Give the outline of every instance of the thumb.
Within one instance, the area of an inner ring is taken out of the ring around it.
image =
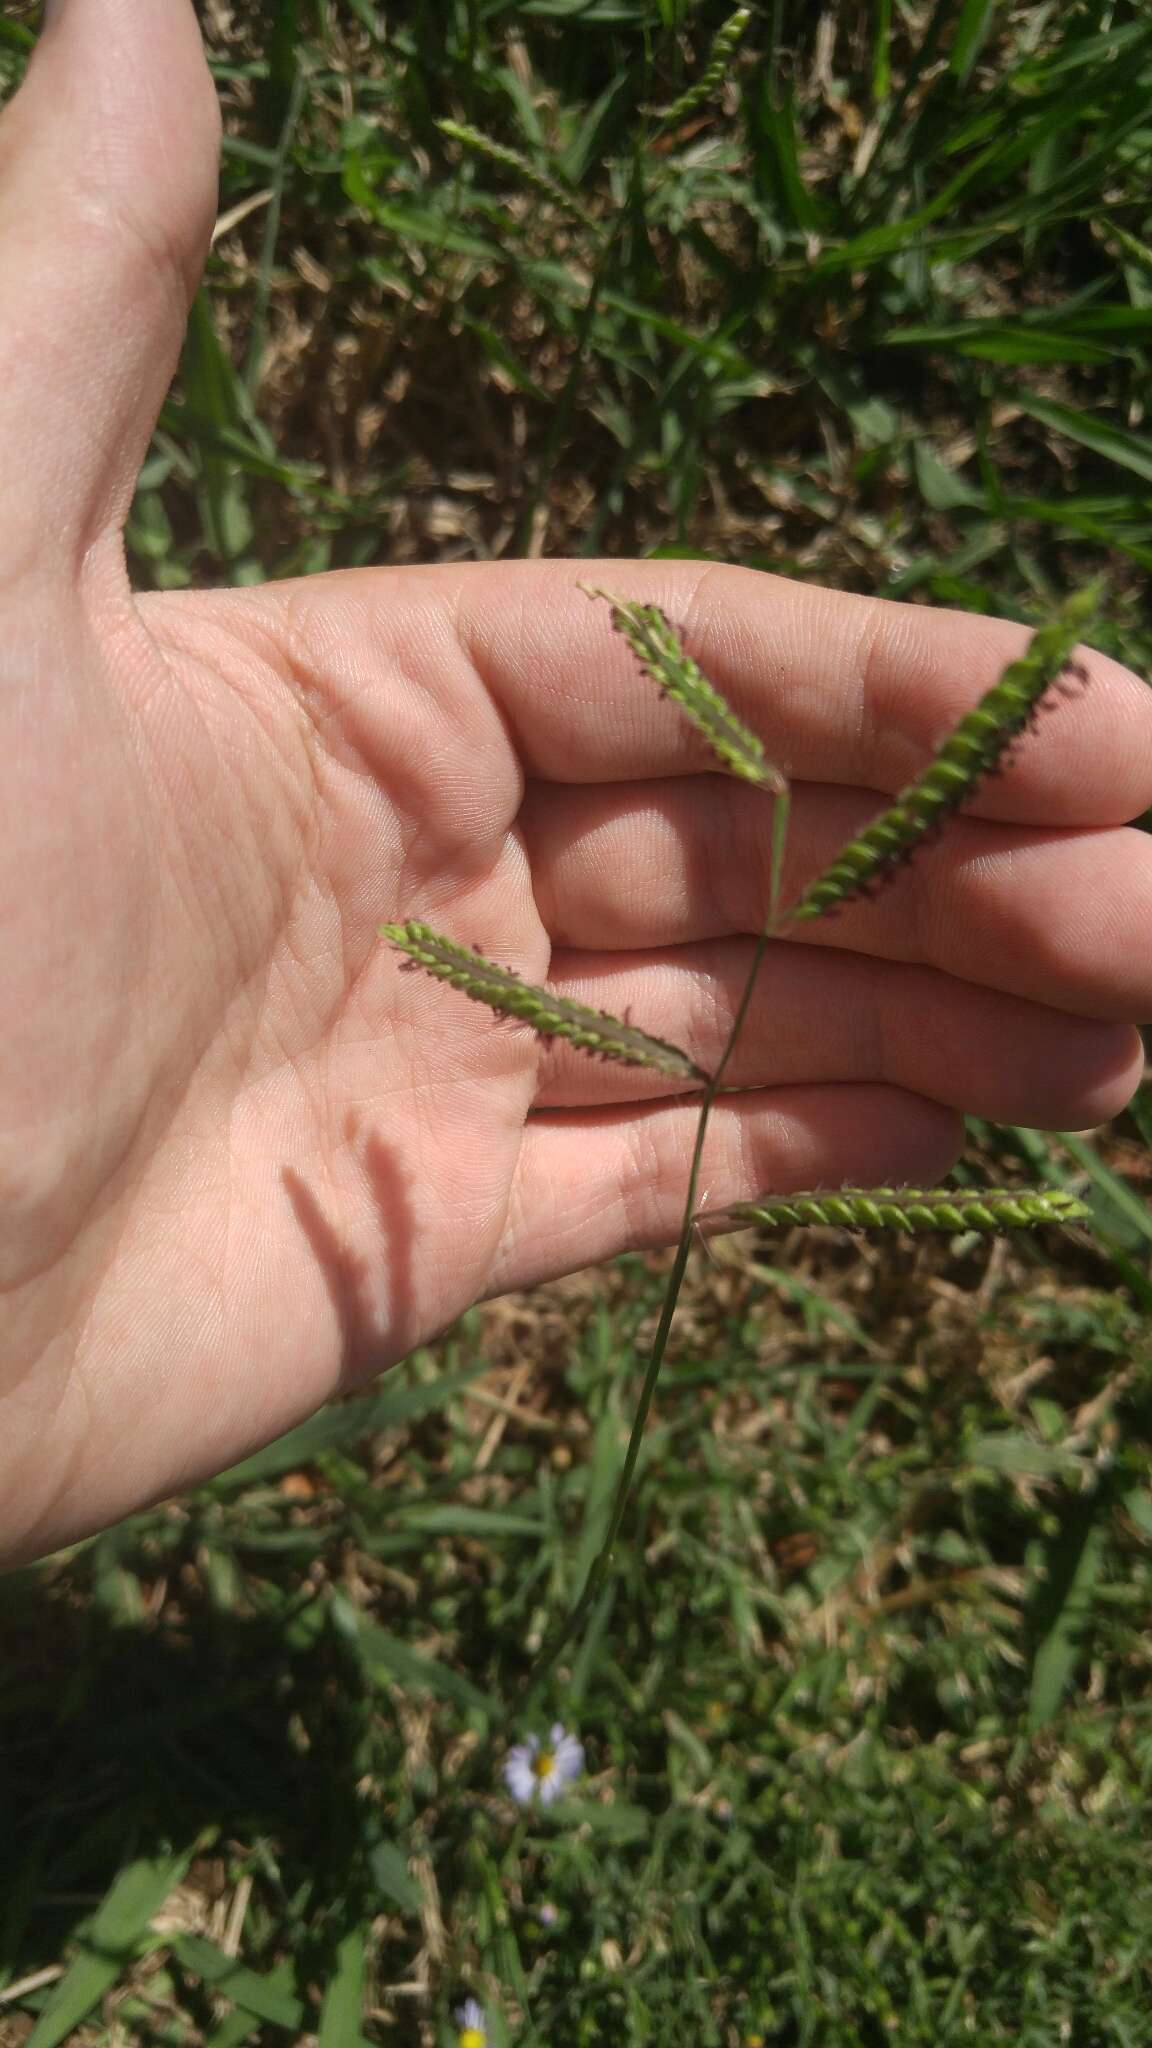
[[[24,83],[0,120],[0,543],[0,583],[12,571],[41,565],[48,545],[76,561],[100,535],[122,524],[152,427],[174,368],[190,300],[199,276],[215,205],[220,117],[190,0],[50,0],[45,25]]]

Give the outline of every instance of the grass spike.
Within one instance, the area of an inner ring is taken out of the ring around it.
[[[470,124],[444,118],[435,123],[441,133],[476,153],[512,172],[526,185],[587,227],[598,230],[598,225],[573,194],[560,183],[519,152],[497,142]]]
[[[703,70],[698,78],[668,107],[660,111],[656,118],[665,126],[681,121],[708,101],[723,83],[734,53],[752,16],[752,9],[741,6],[721,25],[712,41]]]
[[[780,1228],[798,1225],[833,1225],[856,1231],[901,1231],[915,1234],[935,1231],[995,1233],[1013,1228],[1066,1223],[1089,1216],[1088,1206],[1063,1189],[946,1188],[924,1189],[882,1187],[796,1194],[787,1197],[766,1195],[753,1202],[733,1204],[723,1211],[699,1213],[698,1222],[730,1221],[732,1228]]]
[[[611,607],[613,627],[624,637],[643,669],[665,695],[677,703],[725,767],[735,775],[781,796],[787,787],[783,773],[767,760],[761,740],[741,721],[685,650],[678,630],[658,606],[626,600],[601,589],[581,585],[590,597],[604,599]]]
[[[789,915],[792,922],[811,921],[869,890],[911,856],[940,823],[970,797],[980,782],[998,768],[1014,739],[1031,723],[1044,696],[1064,669],[1099,605],[1102,587],[1098,582],[1070,596],[1053,619],[1036,629],[1025,653],[1007,666],[998,679],[940,747],[923,775],[843,848],[831,866],[807,886]]]
[[[627,1065],[644,1067],[695,1085],[705,1085],[709,1077],[682,1049],[647,1034],[623,1020],[530,983],[476,951],[442,935],[417,919],[400,924],[382,924],[378,930],[416,966],[498,1013],[524,1024],[542,1038],[563,1040],[579,1050]]]

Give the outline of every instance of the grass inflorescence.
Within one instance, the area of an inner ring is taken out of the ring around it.
[[[722,1212],[701,1212],[696,1219],[702,1224],[722,1222],[724,1226],[775,1229],[798,1225],[831,1225],[855,1231],[891,1231],[915,1233],[934,1231],[997,1233],[1011,1229],[1086,1220],[1091,1213],[1087,1204],[1061,1189],[959,1188],[912,1189],[892,1187],[805,1193],[791,1196],[766,1195],[752,1202],[736,1202]]]
[[[790,803],[787,782],[764,763],[761,746],[685,652],[677,631],[657,607],[634,604],[593,590],[612,605],[613,622],[637,652],[643,667],[710,740],[715,753],[734,774],[763,783],[771,773],[775,806],[768,902],[742,994],[719,1060],[702,1096],[678,1243],[605,1533],[575,1606],[546,1641],[531,1683],[531,1698],[549,1681],[561,1654],[590,1620],[606,1583],[639,1460],[642,1440],[666,1352],[698,1217],[695,1202],[709,1120],[745,1022],[771,938],[783,927],[778,905]],[[854,840],[802,897],[791,919],[818,914],[886,874],[1001,760],[1064,665],[1099,600],[1095,589],[1070,597],[1055,620],[1034,632],[1027,651],[1006,669],[938,751],[927,772],[878,823]],[[736,1223],[840,1223],[850,1228],[913,1233],[945,1229],[999,1232],[1016,1224],[1066,1220],[1087,1212],[1064,1192],[991,1190],[975,1198],[958,1191],[881,1189],[797,1194],[780,1203],[770,1196],[728,1210]]]
[[[586,1742],[589,1778],[569,1810],[512,1815],[501,1791],[512,1685],[601,1544],[664,1280],[638,1257],[479,1310],[374,1388],[349,1396],[217,1481],[4,1583],[1,1736],[9,1819],[0,1943],[0,2041],[317,2042],[455,2046],[454,2012],[475,1993],[495,2048],[590,2042],[968,2048],[972,2040],[1144,2048],[1152,2009],[1150,1349],[1152,1092],[1128,1114],[1090,1139],[973,1124],[980,1174],[1089,1198],[1094,1227],[980,1245],[797,1233],[786,1270],[760,1235],[733,1240],[734,1270],[688,1272],[688,1341],[667,1373],[593,1623],[549,1701]],[[1114,595],[1098,641],[1140,669],[1150,666],[1152,273],[1146,177],[1152,26],[1144,0],[1035,8],[953,3],[839,9],[786,0],[754,10],[731,65],[740,90],[702,89],[728,6],[667,0],[274,5],[201,8],[226,118],[219,234],[172,401],[137,492],[127,542],[137,588],[244,583],[332,567],[537,554],[694,556],[1022,621],[1107,567]],[[23,71],[40,8],[0,18],[0,93]],[[436,128],[443,117],[510,151],[511,161]]]
[[[589,588],[588,595],[608,602],[613,626],[627,642],[646,675],[655,682],[663,695],[676,703],[729,773],[781,795],[786,787],[784,775],[767,759],[762,742],[736,714],[685,649],[682,636],[660,607],[622,598],[606,591]]]
[[[708,103],[725,82],[735,53],[753,15],[750,8],[740,7],[719,28],[708,51],[704,66],[698,77],[668,106],[661,110],[657,118],[663,125],[672,126],[686,119]]]
[[[1101,589],[1095,585],[1070,595],[1057,616],[1034,631],[1026,653],[1010,665],[940,747],[926,771],[839,853],[829,867],[807,886],[791,913],[793,923],[811,921],[870,891],[909,859],[1003,762],[1014,741],[1031,724],[1040,705],[1068,665],[1078,644],[1099,606]]]
[[[595,224],[575,194],[563,186],[554,176],[543,170],[524,154],[498,142],[470,124],[444,117],[436,124],[442,134],[510,172],[515,180],[573,217],[586,227],[595,228]]]
[[[419,920],[380,926],[381,934],[406,955],[408,962],[500,1015],[525,1025],[543,1039],[563,1040],[580,1051],[628,1065],[647,1068],[694,1085],[706,1083],[707,1075],[682,1049],[646,1033],[626,1021],[533,984],[475,950],[441,934]]]

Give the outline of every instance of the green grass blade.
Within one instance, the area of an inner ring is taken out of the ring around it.
[[[574,1582],[578,1593],[583,1589],[596,1558],[602,1547],[611,1516],[612,1503],[623,1457],[623,1435],[621,1421],[614,1409],[609,1408],[599,1417],[589,1459],[581,1531],[573,1567]]]
[[[757,80],[749,87],[750,131],[756,146],[760,180],[786,225],[798,232],[818,232],[822,223],[821,209],[805,183],[801,162],[796,110],[792,93],[783,93],[777,98],[766,70],[762,70]]]
[[[1125,1221],[1117,1213],[1116,1199],[1101,1199],[1092,1205],[1092,1230],[1107,1245],[1110,1259],[1120,1279],[1143,1309],[1152,1314],[1152,1282],[1146,1269],[1130,1251],[1134,1238],[1143,1240],[1145,1226],[1134,1214]],[[1070,1172],[1057,1147],[1044,1134],[1024,1127],[1008,1127],[1014,1143],[1038,1173],[1066,1188],[1079,1178]],[[1115,1179],[1091,1146],[1074,1133],[1062,1137],[1063,1150],[1072,1154],[1105,1196],[1113,1192],[1100,1180],[1103,1174]],[[1126,1188],[1123,1194],[1138,1202]]]
[[[27,2048],[56,2048],[68,2039],[94,2009],[132,1959],[150,1921],[186,1870],[191,1851],[140,1858],[125,1866],[114,1881],[84,1934],[81,1950],[60,1981],[27,2041]]]
[[[344,2048],[358,2034],[363,2013],[364,1993],[366,1932],[363,1927],[353,1927],[344,1933],[337,1946],[335,1965],[324,1994],[317,2033],[318,2048]]]
[[[392,1685],[447,1700],[458,1707],[496,1718],[501,1714],[499,1704],[461,1674],[435,1659],[413,1649],[409,1645],[372,1623],[357,1616],[355,1639],[366,1670],[386,1688]]]
[[[379,1393],[326,1408],[261,1451],[228,1470],[211,1482],[213,1492],[231,1492],[262,1484],[309,1463],[328,1452],[342,1449],[371,1436],[406,1424],[448,1402],[488,1369],[483,1357],[464,1368],[415,1385],[385,1386]]]
[[[1034,521],[1061,527],[1108,550],[1114,550],[1152,572],[1152,524],[1142,530],[1145,538],[1124,529],[1112,519],[1095,517],[1084,508],[1086,501],[1082,498],[1071,498],[1069,502],[1013,498],[1005,501],[1002,508],[1005,517],[1017,521]]]
[[[1110,1235],[1119,1237],[1130,1249],[1152,1245],[1152,1211],[1105,1162],[1093,1146],[1078,1133],[1063,1132],[1058,1134],[1060,1143],[1090,1178],[1098,1194],[1097,1210]]]
[[[179,1961],[188,1972],[218,1994],[227,1997],[256,2019],[297,2033],[304,2016],[300,2000],[290,1988],[290,1973],[287,1967],[266,1975],[250,1969],[203,1936],[178,1934],[173,1943],[173,1949]]]
[[[238,2007],[206,2039],[205,2048],[239,2048],[253,2037],[260,2023],[255,2016]]]
[[[622,72],[608,84],[583,118],[571,140],[559,154],[557,160],[561,173],[571,187],[577,187],[603,163],[609,151],[624,140],[628,132],[631,107],[635,91],[634,81],[628,72]]]
[[[382,1840],[372,1846],[369,1859],[373,1880],[382,1895],[388,1898],[405,1913],[411,1915],[419,1914],[422,1903],[422,1894],[418,1884],[409,1871],[407,1857],[399,1845],[392,1841]]]
[[[488,1509],[459,1502],[441,1506],[400,1503],[395,1512],[396,1526],[430,1535],[493,1538],[499,1536],[541,1537],[546,1525],[537,1518],[498,1509]]]
[[[266,341],[273,268],[280,229],[290,149],[306,98],[306,81],[296,66],[293,51],[290,71],[285,73],[274,96],[278,107],[283,92],[282,124],[276,147],[275,164],[271,178],[271,196],[265,213],[242,383],[249,400],[254,399],[260,380]],[[288,51],[283,52],[285,63],[289,62]]]
[[[1133,1100],[1129,1103],[1127,1113],[1135,1124],[1146,1146],[1152,1151],[1152,1084],[1144,1080]]]
[[[1116,350],[1095,343],[1085,335],[1051,326],[1040,327],[994,320],[982,320],[962,323],[914,326],[890,330],[880,338],[885,347],[916,347],[934,349],[973,359],[1008,364],[1063,362],[1104,365],[1114,359]]]
[[[1071,1513],[1066,1513],[1046,1550],[1046,1578],[1037,1608],[1041,1631],[1034,1655],[1030,1679],[1027,1720],[1033,1732],[1051,1723],[1062,1703],[1085,1651],[1087,1632],[1092,1620],[1094,1597],[1108,1552],[1112,1487],[1106,1474],[1087,1497],[1077,1502]]]
[[[1024,411],[1062,435],[1152,483],[1152,437],[1136,433],[1115,423],[1104,415],[1095,415],[1034,393],[1013,392],[1013,399]]]
[[[255,528],[239,466],[218,450],[226,433],[240,428],[242,417],[235,397],[236,373],[217,332],[208,296],[203,287],[195,296],[190,312],[182,360],[182,377],[189,423],[208,428],[208,437],[200,449],[204,527],[214,552],[231,566],[250,544]]]
[[[275,0],[267,42],[267,74],[261,96],[262,106],[270,131],[274,133],[281,128],[299,73],[299,55],[302,42],[300,15],[301,0]]]
[[[948,70],[960,84],[966,84],[981,47],[990,30],[997,0],[964,0],[948,59]]]
[[[893,18],[892,0],[874,0],[873,51],[871,88],[873,100],[878,103],[885,101],[892,88],[891,42]]]

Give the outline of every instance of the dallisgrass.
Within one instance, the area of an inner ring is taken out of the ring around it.
[[[722,767],[767,789],[775,806],[769,900],[740,1001],[717,1065],[707,1078],[683,1051],[648,1037],[628,1022],[569,1003],[525,982],[416,920],[380,928],[410,963],[546,1037],[562,1037],[578,1049],[704,1081],[678,1242],[615,1496],[603,1539],[576,1605],[547,1641],[531,1679],[529,1698],[534,1699],[552,1675],[557,1659],[595,1609],[607,1577],[622,1523],[697,1224],[727,1220],[729,1227],[834,1224],[875,1232],[973,1231],[988,1235],[1014,1228],[1066,1224],[1089,1216],[1088,1206],[1061,1190],[853,1189],[761,1197],[697,1216],[696,1199],[708,1121],[744,1024],[769,941],[793,924],[829,914],[849,898],[884,882],[994,772],[1061,678],[1098,607],[1100,592],[1093,588],[1073,595],[959,723],[923,772],[876,821],[851,841],[788,911],[779,908],[789,798],[785,778],[767,763],[763,748],[692,659],[663,611],[603,592],[615,628],[623,634],[645,674],[697,729]]]
[[[475,1315],[372,1392],[340,1402],[216,1482],[5,1584],[0,1733],[0,2043],[236,2044],[258,2040],[455,2048],[464,1997],[483,2001],[491,2048],[699,2043],[702,2048],[965,2048],[973,2040],[1145,2048],[1152,1998],[1149,1356],[1152,1098],[1096,1141],[981,1124],[949,1202],[956,1212],[1056,1190],[1091,1204],[1093,1231],[1018,1232],[983,1251],[978,1226],[873,1242],[860,1203],[907,1202],[911,1190],[823,1190],[781,1260],[779,1196],[703,1225],[720,1269],[692,1282],[635,1468],[629,1530],[549,1701],[586,1739],[588,1779],[562,1810],[511,1812],[498,1787],[514,1685],[601,1552],[664,1283],[641,1258]],[[127,532],[136,584],[173,587],[364,564],[536,552],[705,555],[821,582],[1030,620],[1108,567],[1114,598],[1098,632],[1112,653],[1146,666],[1152,227],[1146,192],[1152,28],[1144,0],[1005,10],[981,1],[836,9],[783,0],[755,11],[669,0],[205,8],[226,133],[216,250]],[[36,7],[0,18],[0,92],[16,81],[35,39]]]

